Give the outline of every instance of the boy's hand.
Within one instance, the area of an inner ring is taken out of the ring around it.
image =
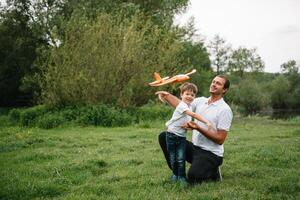
[[[188,127],[191,129],[198,129],[198,126],[195,122],[191,121],[187,123]]]
[[[170,94],[169,93],[165,91],[159,91],[154,94],[158,95],[158,98],[161,100],[159,101],[166,102],[165,99],[166,96]]]

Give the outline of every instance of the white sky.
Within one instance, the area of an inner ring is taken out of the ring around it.
[[[212,39],[214,35],[218,34],[236,49],[240,46],[248,48],[257,48],[257,52],[262,58],[265,63],[265,72],[280,72],[280,65],[289,60],[294,59],[300,65],[300,0],[190,0],[190,5],[187,11],[183,15],[177,16],[175,21],[180,24],[184,24],[192,15],[195,19],[195,26],[200,34],[206,37],[205,43]]]

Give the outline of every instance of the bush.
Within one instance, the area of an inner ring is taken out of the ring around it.
[[[44,105],[39,105],[34,107],[26,109],[20,114],[20,119],[21,125],[26,126],[34,126],[36,124],[38,117],[40,117],[44,115],[46,113],[50,111],[50,110],[51,109]]]
[[[63,124],[64,120],[62,116],[57,113],[58,114],[51,114],[45,115],[38,120],[37,122],[37,126],[40,128],[49,129],[57,127],[62,124]]]
[[[162,104],[149,103],[139,108],[138,111],[137,116],[138,114],[138,119],[143,121],[148,120],[157,120],[157,119],[161,120],[165,120],[171,117],[173,112],[173,108],[170,107],[170,106]]]
[[[105,104],[85,106],[80,106],[52,107],[41,105],[25,109],[14,109],[10,110],[9,115],[9,120],[13,122],[19,122],[23,126],[35,126],[46,129],[54,128],[58,126],[67,122],[72,122],[87,125],[110,127],[126,126],[135,123],[144,122],[148,123],[149,121],[158,120],[166,120],[170,118],[172,114],[173,110],[171,107],[160,103],[158,104],[152,102],[148,104],[141,107],[129,107],[125,109],[118,108]]]
[[[21,112],[23,112],[19,109],[14,109],[16,108],[12,109],[11,109],[8,114],[9,118],[12,122],[16,122],[15,123],[20,121]]]
[[[0,107],[0,116],[3,115],[7,115],[9,113],[10,109],[9,107]]]
[[[85,107],[73,106],[68,106],[66,107],[65,107],[61,109],[60,110],[62,117],[67,121],[74,121],[78,120],[84,111]]]
[[[86,125],[105,126],[105,127],[120,126],[124,126],[128,125],[132,123],[134,119],[134,117],[132,117],[124,111],[117,109],[113,107],[109,107],[106,105],[97,105],[93,106],[87,107],[79,120],[82,123]]]

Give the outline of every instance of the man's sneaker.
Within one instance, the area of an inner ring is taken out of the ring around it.
[[[216,181],[222,181],[223,177],[222,179],[221,168],[221,166],[219,166],[217,172],[217,176],[216,174],[217,178],[216,176]]]

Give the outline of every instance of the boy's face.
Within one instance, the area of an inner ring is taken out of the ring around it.
[[[195,97],[195,93],[194,92],[190,90],[188,90],[184,91],[182,94],[181,92],[181,97],[182,101],[189,105],[191,104]]]

